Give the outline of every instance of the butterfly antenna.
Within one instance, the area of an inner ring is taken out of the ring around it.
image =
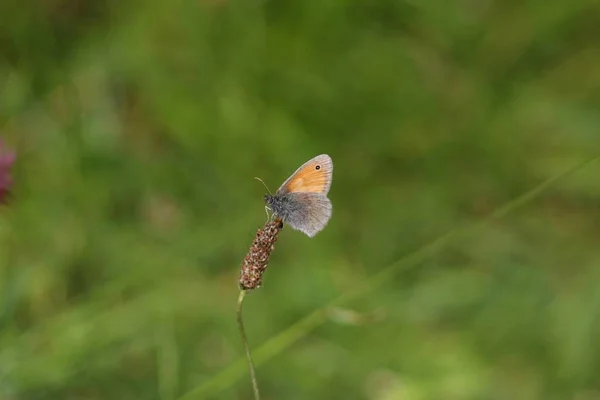
[[[272,195],[272,193],[268,187],[263,180],[257,177],[254,177],[254,178],[262,183],[265,187],[269,193],[270,194]]]

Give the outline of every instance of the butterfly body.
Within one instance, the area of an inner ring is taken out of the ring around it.
[[[326,226],[332,214],[332,205],[327,195],[331,185],[333,168],[332,160],[328,155],[322,154],[306,162],[284,182],[274,195],[265,195],[265,202],[272,212],[293,228],[313,237]]]

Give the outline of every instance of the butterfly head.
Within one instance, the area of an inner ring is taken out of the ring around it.
[[[273,214],[284,221],[288,218],[290,213],[293,209],[293,207],[290,208],[291,204],[290,205],[291,200],[289,196],[277,194],[271,195],[269,194],[265,195],[264,200],[267,207]]]

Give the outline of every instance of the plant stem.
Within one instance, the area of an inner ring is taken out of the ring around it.
[[[239,329],[245,349],[247,361],[249,366],[251,379],[252,383],[254,396],[255,400],[260,400],[260,396],[256,376],[254,364],[251,355],[250,349],[246,335],[243,323],[242,312],[242,308],[243,300],[247,291],[241,290],[238,297],[237,306],[237,320]]]

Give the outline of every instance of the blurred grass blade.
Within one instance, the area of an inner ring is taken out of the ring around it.
[[[414,252],[383,269],[360,286],[343,294],[328,304],[310,314],[285,330],[268,340],[254,352],[254,362],[256,367],[267,361],[328,320],[327,312],[329,307],[339,305],[352,300],[377,288],[386,282],[395,274],[402,270],[406,270],[414,267],[439,250],[450,241],[460,236],[472,233],[491,221],[505,216],[514,210],[524,206],[540,196],[544,192],[559,181],[598,160],[600,156],[595,156],[547,180],[513,200],[498,208],[485,218],[478,222],[449,232]],[[243,357],[215,376],[183,395],[179,400],[190,400],[212,395],[230,386],[246,374],[246,361]]]

